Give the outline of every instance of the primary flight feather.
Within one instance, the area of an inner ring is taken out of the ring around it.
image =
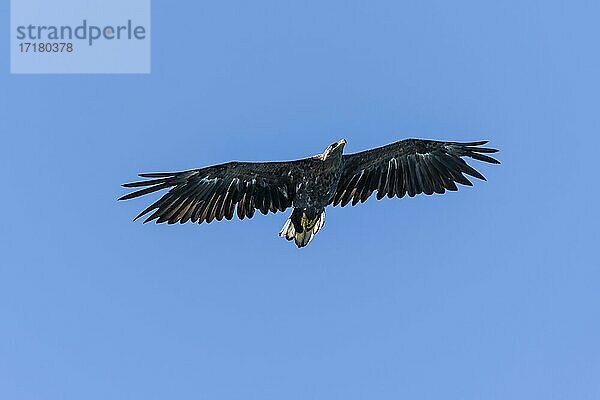
[[[363,203],[375,190],[377,199],[418,195],[423,193],[428,195],[458,190],[456,183],[473,186],[466,175],[485,180],[484,176],[465,162],[464,157],[495,164],[501,163],[487,154],[496,153],[497,149],[482,147],[488,141],[468,142],[450,142],[416,139],[407,139],[377,148],[349,155],[342,153],[347,140],[343,139],[328,146],[323,153],[301,160],[278,162],[233,162],[180,172],[138,174],[147,180],[123,184],[127,188],[141,188],[123,196],[118,200],[127,200],[164,189],[171,188],[167,193],[140,213],[134,220],[150,214],[144,222],[155,220],[159,223],[210,222],[214,220],[232,219],[236,211],[239,219],[252,218],[256,209],[266,215],[292,207],[293,211],[279,235],[293,241],[299,248],[306,246],[323,226],[325,219],[325,206]]]

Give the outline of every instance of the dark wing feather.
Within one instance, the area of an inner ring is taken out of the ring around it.
[[[485,154],[495,153],[499,150],[479,146],[485,145],[488,141],[468,142],[448,142],[414,139],[407,139],[378,148],[343,156],[343,172],[332,202],[334,206],[340,204],[345,207],[351,200],[352,205],[364,202],[376,190],[378,200],[387,195],[390,199],[394,196],[400,198],[407,194],[411,197],[421,193],[430,194],[436,193],[441,194],[447,190],[457,191],[455,182],[465,185],[473,185],[464,174],[480,179],[485,180],[484,176],[466,163],[463,157],[469,157],[480,161],[497,164],[501,162]],[[164,184],[157,180],[157,185]]]
[[[205,221],[209,223],[213,220],[232,219],[236,209],[239,219],[252,218],[256,209],[263,213],[283,211],[292,205],[295,194],[295,180],[316,163],[314,159],[309,158],[290,162],[232,162],[200,169],[169,173],[146,173],[138,176],[151,179],[124,184],[125,188],[141,188],[118,199],[125,200],[135,198],[167,188],[171,188],[167,193],[140,213],[135,220],[149,213],[153,212],[144,222],[155,220],[159,223],[165,222],[172,224],[177,222],[184,223],[188,221],[201,223]]]

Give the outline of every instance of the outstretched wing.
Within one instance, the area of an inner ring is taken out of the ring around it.
[[[484,154],[497,152],[499,150],[482,147],[487,141],[461,143],[414,139],[407,139],[378,148],[343,156],[344,169],[332,202],[334,206],[341,204],[342,208],[352,200],[352,206],[364,201],[376,190],[378,200],[386,195],[391,199],[394,195],[401,199],[406,193],[411,197],[421,193],[429,195],[436,193],[442,194],[446,190],[457,191],[456,183],[472,186],[471,182],[462,173],[484,180],[484,176],[466,163],[462,157],[467,157],[490,163],[499,164],[499,161]]]
[[[232,162],[200,169],[169,173],[153,173],[139,174],[140,177],[152,179],[124,184],[128,188],[144,188],[123,196],[118,200],[125,200],[137,197],[163,189],[171,188],[167,193],[140,213],[134,220],[154,211],[144,222],[148,222],[156,219],[158,223],[168,222],[170,225],[177,222],[184,223],[189,221],[201,223],[205,220],[208,224],[214,219],[220,221],[224,217],[229,220],[233,217],[235,208],[240,219],[253,217],[255,209],[263,213],[282,211],[291,206],[295,193],[295,178],[311,165],[311,158],[287,162]]]

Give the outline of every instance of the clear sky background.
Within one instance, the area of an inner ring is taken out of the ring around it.
[[[2,193],[0,292],[0,399],[599,399],[600,395],[600,276],[598,257],[598,154],[600,70],[598,3],[578,1],[439,1],[407,2],[301,2],[257,1],[176,3],[153,1],[151,75],[9,75],[8,37],[1,41],[0,110]],[[459,140],[489,139],[500,151],[501,167],[472,162],[489,180],[447,195],[366,202],[361,207],[328,209],[326,226],[305,250],[276,236],[288,213],[205,225],[144,225],[130,221],[152,198],[120,203],[121,183],[134,180],[137,172],[186,169],[234,160],[294,159],[315,154],[342,137],[348,139],[347,151],[354,152],[408,137]],[[0,6],[1,18],[8,24],[8,4]]]

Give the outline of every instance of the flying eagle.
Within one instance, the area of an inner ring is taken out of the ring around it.
[[[482,147],[488,141],[466,142],[449,142],[415,139],[406,139],[381,147],[353,154],[342,154],[347,140],[343,139],[328,146],[322,154],[299,160],[279,162],[231,162],[203,168],[171,173],[144,173],[138,175],[146,180],[123,184],[125,188],[143,188],[122,196],[119,200],[131,199],[170,187],[168,192],[140,213],[134,220],[154,211],[144,222],[175,223],[220,221],[224,218],[231,221],[236,211],[239,219],[252,218],[256,209],[266,215],[292,207],[293,211],[280,232],[280,236],[293,241],[300,248],[306,246],[323,226],[325,221],[325,207],[329,205],[344,207],[351,202],[352,206],[366,201],[375,190],[377,199],[418,195],[423,193],[428,195],[458,190],[456,183],[473,186],[464,174],[483,180],[484,176],[466,163],[462,157],[468,157],[481,161],[496,164],[501,162],[484,154],[497,152],[497,149]]]

